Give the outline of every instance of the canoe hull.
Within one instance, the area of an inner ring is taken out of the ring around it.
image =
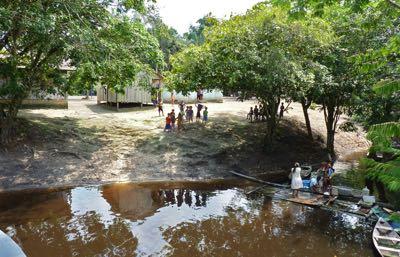
[[[395,256],[400,257],[400,237],[391,226],[390,224],[386,222],[383,218],[380,218],[376,224],[373,232],[372,237],[374,245],[380,256],[385,257],[391,257]]]

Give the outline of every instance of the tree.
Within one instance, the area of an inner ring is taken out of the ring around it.
[[[205,40],[205,34],[204,34],[207,28],[220,24],[217,18],[210,13],[209,13],[197,21],[197,25],[191,25],[188,32],[184,34],[184,38],[186,39],[188,43],[192,44],[199,45],[203,44]]]
[[[395,74],[399,74],[399,70],[394,61],[397,57],[393,44],[396,40],[398,28],[398,19],[399,11],[398,4],[394,1],[381,0],[351,1],[345,1],[340,4],[334,1],[296,1],[274,0],[269,3],[284,8],[293,20],[307,20],[311,16],[320,17],[331,25],[338,39],[336,46],[324,52],[313,61],[327,67],[317,73],[325,78],[321,85],[316,84],[310,88],[316,98],[314,101],[318,101],[323,107],[327,132],[327,149],[334,155],[334,137],[340,115],[345,112],[351,114],[357,111],[360,115],[365,116],[366,110],[371,109],[373,113],[382,108],[380,104],[382,96],[375,96],[371,89],[374,84],[383,78],[392,84],[397,84]],[[396,105],[384,100],[384,111],[388,117],[387,113],[392,113]],[[306,100],[303,109],[311,102]],[[360,65],[366,72],[361,72]],[[374,102],[378,106],[372,106]]]
[[[260,5],[243,16],[233,16],[230,20],[222,22],[219,26],[211,27],[207,33],[204,45],[193,47],[177,55],[173,60],[173,67],[170,79],[178,91],[195,90],[201,88],[213,89],[217,88],[229,91],[240,91],[245,99],[255,95],[265,110],[267,123],[266,144],[271,145],[275,136],[278,122],[277,116],[280,100],[291,98],[291,93],[301,86],[297,79],[308,80],[308,75],[304,68],[305,59],[310,58],[314,55],[315,47],[319,47],[332,41],[332,35],[328,26],[321,19],[314,19],[310,22],[315,25],[310,27],[304,22],[291,21],[284,10],[276,8],[272,9],[266,6]],[[310,48],[303,48],[306,44]]]
[[[76,73],[71,76],[71,84],[86,85],[88,90],[92,84],[99,83],[121,94],[125,87],[132,85],[138,78],[139,73],[144,73],[152,74],[155,68],[163,69],[163,55],[159,48],[158,42],[146,29],[143,24],[138,21],[133,21],[125,16],[116,16],[109,19],[108,26],[100,29],[96,33],[94,43],[91,38],[85,43],[85,47],[81,47],[72,54],[74,63],[78,68]]]
[[[152,10],[145,14],[145,19],[146,23],[150,26],[148,30],[157,40],[164,55],[164,61],[166,64],[166,70],[169,70],[171,68],[170,61],[170,57],[181,50],[186,46],[186,42],[178,33],[175,29],[168,26],[163,22],[158,12],[158,9],[154,6],[152,6]]]
[[[100,62],[106,65],[101,70],[103,76],[96,76],[104,82],[117,88],[127,85],[137,72],[147,65],[143,60],[153,60],[158,63],[158,57],[150,53],[144,52],[143,44],[137,46],[146,31],[143,26],[137,23],[129,24],[127,20],[117,19],[111,15],[109,8],[116,8],[120,13],[135,7],[139,11],[144,11],[143,0],[108,1],[87,0],[55,1],[2,1],[0,5],[0,52],[2,53],[0,67],[0,75],[3,81],[0,87],[0,142],[6,142],[10,140],[16,124],[16,117],[23,99],[36,92],[50,88],[61,88],[66,82],[59,70],[60,65],[67,61],[75,65],[78,70],[92,68],[98,75],[98,57],[102,56]],[[135,32],[129,41],[131,45],[123,45],[132,34],[124,36],[123,31]],[[113,45],[105,37],[119,41]],[[113,62],[122,55],[123,59],[119,62]],[[159,45],[153,44],[147,48]],[[114,29],[109,29],[112,24]],[[93,56],[93,52],[99,53]],[[131,60],[127,63],[121,62]],[[96,51],[92,50],[97,47]]]

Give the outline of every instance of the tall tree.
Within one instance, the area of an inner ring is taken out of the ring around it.
[[[171,68],[170,61],[170,57],[182,49],[186,46],[186,42],[178,33],[174,28],[172,28],[165,24],[159,14],[158,10],[156,6],[152,5],[150,11],[146,13],[144,17],[146,24],[149,25],[148,31],[157,39],[161,49],[164,55],[164,61],[166,65],[166,69],[168,70]]]
[[[81,49],[89,49],[98,46],[97,52],[103,54],[103,59],[108,58],[109,62],[102,75],[104,81],[120,87],[140,70],[139,66],[146,67],[142,57],[153,59],[156,63],[160,58],[151,54],[142,53],[143,45],[141,40],[146,31],[137,24],[129,25],[125,22],[115,21],[109,10],[115,8],[121,13],[134,8],[140,11],[144,11],[143,0],[129,0],[119,1],[103,0],[39,1],[5,1],[0,2],[0,53],[1,51],[0,74],[2,81],[0,88],[0,142],[8,142],[15,127],[16,117],[23,99],[35,92],[49,88],[58,88],[66,82],[58,69],[66,60],[80,68],[80,64],[89,62],[95,65],[97,61],[96,55],[91,55],[92,51],[85,52]],[[111,63],[113,55],[118,52],[118,57],[123,56],[123,60],[133,60],[127,63]],[[112,38],[118,42],[111,45],[104,41],[104,37]],[[130,39],[131,45],[124,45],[121,41],[125,40],[127,36],[134,36]],[[119,33],[117,31],[136,31],[135,35]],[[110,24],[115,30],[110,31]],[[149,47],[154,47],[159,45],[153,44]],[[124,77],[127,73],[130,77]]]
[[[230,90],[242,92],[244,98],[256,96],[266,111],[267,123],[266,144],[271,145],[275,135],[278,121],[277,114],[280,101],[291,97],[290,93],[295,91],[297,87],[301,86],[297,79],[308,80],[308,74],[304,68],[304,59],[311,58],[316,47],[332,42],[332,35],[328,26],[320,19],[311,20],[314,26],[308,26],[303,22],[291,21],[284,10],[276,8],[272,9],[267,6],[260,5],[253,10],[242,16],[236,16],[210,29],[207,34],[204,45],[194,46],[190,49],[178,54],[173,60],[173,65],[171,81],[179,91],[187,91],[187,87],[193,90],[201,88]],[[305,45],[309,46],[309,48],[302,47]]]
[[[205,41],[205,34],[204,34],[207,28],[217,25],[219,22],[217,18],[210,13],[209,13],[197,21],[196,25],[192,25],[189,27],[189,31],[184,34],[184,38],[186,39],[188,43],[192,44],[199,45],[203,44]]]

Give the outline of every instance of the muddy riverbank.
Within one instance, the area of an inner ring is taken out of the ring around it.
[[[295,104],[281,123],[276,144],[271,151],[266,151],[263,143],[265,123],[249,123],[245,118],[248,109],[256,104],[254,101],[238,102],[228,99],[223,103],[213,103],[207,104],[210,114],[210,122],[206,124],[188,124],[182,133],[163,133],[164,116],[160,118],[153,107],[124,109],[119,112],[96,105],[95,100],[83,101],[76,98],[69,100],[69,110],[55,110],[45,109],[20,111],[21,125],[18,131],[19,138],[16,142],[5,148],[0,149],[0,190],[69,186],[134,181],[164,181],[179,180],[198,181],[231,178],[227,170],[238,168],[248,171],[251,175],[262,175],[263,179],[278,181],[287,177],[288,170],[293,162],[314,163],[326,159],[323,143],[324,128],[322,112],[310,111],[310,116],[316,139],[313,143],[307,139],[301,114],[301,107]],[[345,157],[359,151],[365,151],[369,145],[360,129],[358,132],[338,132],[336,136],[336,147],[343,164],[347,167],[352,163]],[[165,105],[166,112],[178,106]]]

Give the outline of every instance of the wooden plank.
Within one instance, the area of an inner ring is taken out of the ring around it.
[[[377,246],[378,249],[381,250],[395,252],[400,253],[400,249],[392,248],[381,246]]]
[[[260,183],[267,185],[274,186],[272,187],[286,188],[290,188],[290,186],[286,185],[284,185],[276,183],[269,182],[258,179],[244,174],[239,172],[233,171],[227,171],[230,173],[237,176],[248,179],[248,180]]]
[[[247,195],[251,194],[265,187],[267,185],[263,185],[261,186],[260,186],[254,189],[249,191],[250,192],[246,192],[246,196]]]
[[[374,228],[385,230],[393,230],[395,229],[391,227],[379,226],[378,225]]]
[[[296,198],[290,198],[286,200],[288,201],[305,205],[314,206],[322,206],[327,200],[325,201],[321,199],[315,198],[308,199]]]
[[[375,235],[374,237],[379,239],[390,240],[395,241],[399,241],[400,243],[400,238],[393,237],[381,236]]]

